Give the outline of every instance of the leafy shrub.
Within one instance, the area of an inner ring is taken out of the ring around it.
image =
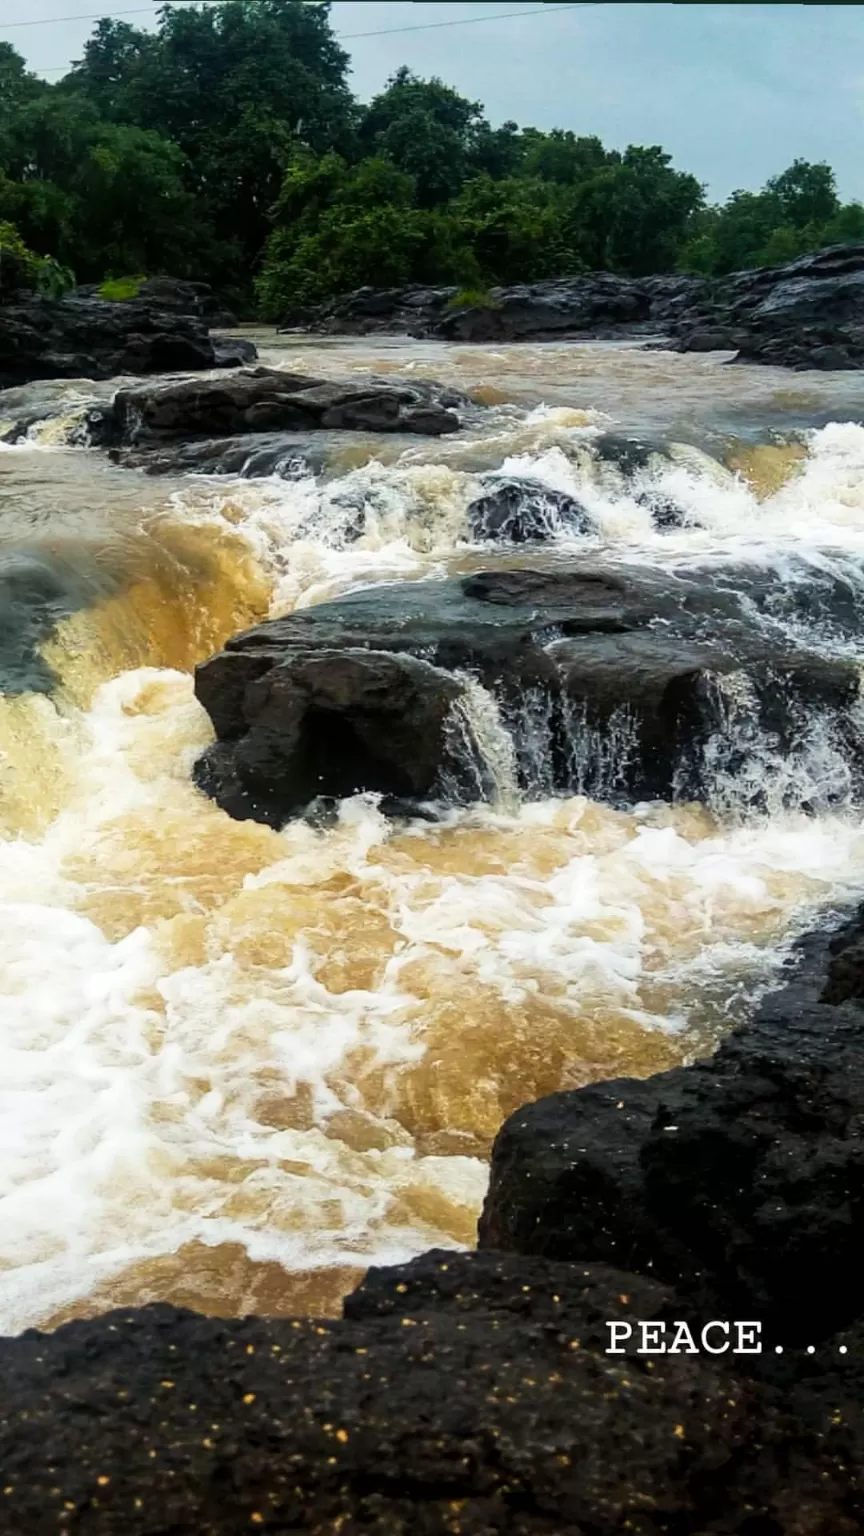
[[[106,279],[97,291],[97,296],[104,300],[114,302],[124,302],[137,298],[140,292],[141,287],[148,279],[143,275]]]
[[[75,275],[71,268],[64,266],[53,257],[46,257],[38,260],[36,278],[36,286],[39,292],[49,298],[59,299],[66,292],[75,286]]]
[[[8,221],[0,220],[0,257],[11,258],[11,262],[19,280],[29,287],[36,287],[39,260],[33,252],[27,247],[15,226]]]
[[[447,303],[447,309],[468,308],[497,309],[501,307],[500,302],[488,290],[463,288],[459,290]]]

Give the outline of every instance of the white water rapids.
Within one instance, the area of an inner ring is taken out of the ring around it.
[[[725,731],[712,745],[709,804],[605,805],[627,742],[627,720],[600,741],[573,720],[574,785],[583,792],[553,799],[543,778],[543,708],[524,701],[537,776],[528,799],[516,791],[516,745],[495,700],[475,685],[454,725],[494,786],[494,803],[449,813],[440,824],[387,822],[369,796],[347,801],[326,831],[297,820],[280,832],[231,820],[191,786],[190,767],[212,732],[193,695],[192,668],[245,624],[364,585],[526,561],[470,545],[464,515],[485,468],[527,475],[579,496],[599,530],[577,546],[631,562],[727,561],[769,566],[793,583],[839,580],[864,604],[864,428],[841,421],[802,435],[798,444],[730,447],[728,469],[685,447],[631,484],[591,459],[592,436],[616,423],[583,392],[566,403],[502,403],[459,440],[334,444],[328,474],[291,480],[151,480],[63,443],[88,386],[55,388],[66,415],[37,424],[24,444],[0,449],[1,573],[23,557],[78,576],[84,594],[38,641],[50,691],[11,690],[0,701],[0,1316],[1,1332],[162,1297],[219,1312],[333,1310],[353,1271],[437,1245],[470,1244],[486,1182],[488,1147],[502,1119],[524,1100],[598,1078],[663,1070],[705,1050],[771,980],[793,937],[818,915],[864,891],[864,830],[843,751],[816,712],[788,762],[753,736],[747,676],[726,681]],[[763,622],[802,626],[807,643],[825,653],[858,656],[855,637],[778,614]],[[647,487],[684,509],[685,527],[659,532],[636,492]],[[767,811],[754,814],[751,776],[764,789]],[[19,401],[0,399],[0,417],[20,415]],[[686,412],[688,375],[682,373],[676,410]],[[361,537],[349,537],[359,506],[366,516]]]

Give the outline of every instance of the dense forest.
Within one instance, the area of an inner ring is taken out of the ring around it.
[[[33,76],[10,44],[0,42],[0,245],[14,249],[44,288],[163,273],[211,282],[233,305],[274,319],[292,307],[364,284],[447,283],[481,294],[492,285],[602,269],[635,276],[676,270],[714,274],[783,261],[827,243],[864,238],[864,206],[839,202],[831,167],[798,160],[758,192],[737,191],[721,206],[709,206],[697,177],[677,169],[660,146],[607,150],[597,137],[487,122],[482,107],[436,79],[423,80],[402,68],[370,104],[359,103],[348,88],[349,60],[331,29],[328,4],[291,0],[233,0],[207,9],[164,6],[155,33],[116,20],[99,21],[78,64],[54,85]]]

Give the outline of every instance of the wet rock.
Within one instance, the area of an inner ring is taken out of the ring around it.
[[[835,1005],[851,1000],[864,1002],[864,906],[857,914],[840,928],[832,938],[829,947],[830,954],[825,985],[819,1001]]]
[[[736,348],[739,360],[798,368],[851,370],[864,366],[864,245],[828,247],[778,268],[765,268],[731,275],[705,291],[696,306],[680,317],[677,328],[682,350],[708,350],[715,340],[721,349]]]
[[[290,665],[268,665],[256,652],[241,652],[227,667],[202,675],[199,697],[207,698],[219,725],[220,743],[198,762],[197,782],[237,819],[258,819],[277,825],[319,796],[341,798],[372,787],[394,807],[430,797],[447,755],[446,724],[452,703],[463,693],[463,685],[447,673],[415,657],[359,648],[336,650],[293,650]],[[254,721],[253,727],[238,736],[238,715]]]
[[[305,329],[339,334],[400,333],[417,337],[438,336],[461,341],[507,341],[565,337],[612,337],[669,328],[682,305],[701,294],[706,284],[699,278],[678,275],[633,280],[604,272],[493,288],[484,303],[458,304],[459,291],[454,287],[375,290],[367,287],[304,311],[296,310],[286,317],[283,329]]]
[[[601,272],[492,289],[482,303],[458,306],[456,288],[362,289],[289,316],[291,328],[336,334],[398,333],[421,337],[443,337],[464,342],[649,337],[684,351],[727,351],[747,361],[799,368],[844,369],[861,367],[864,356],[864,244],[826,248],[781,267],[748,271],[711,281],[687,275],[664,275],[635,279]]]
[[[149,374],[210,369],[223,365],[219,358],[229,356],[224,346],[219,352],[211,340],[206,320],[199,316],[160,308],[146,297],[115,304],[75,290],[58,301],[30,293],[17,292],[0,304],[0,389],[49,378],[80,378],[103,379],[125,374]],[[234,343],[234,355],[240,348],[246,358],[251,343]]]
[[[237,318],[227,309],[209,284],[166,276],[148,277],[140,283],[135,297],[161,311],[198,318],[214,329],[228,329],[238,326]],[[77,286],[72,292],[75,297],[89,300],[98,299],[101,283]]]
[[[235,476],[248,479],[275,476],[290,480],[323,471],[328,451],[321,441],[317,444],[302,433],[270,433],[246,434],[224,438],[197,440],[129,448],[112,448],[108,450],[110,458],[124,467],[140,469],[151,475],[191,473],[195,474]],[[102,435],[97,412],[90,416],[90,435],[96,420],[96,436]]]
[[[225,368],[242,367],[256,362],[258,354],[257,349],[250,341],[240,338],[230,338],[214,335],[212,341],[214,352],[214,367]]]
[[[707,1315],[761,1319],[767,1342],[793,1346],[816,1344],[862,1315],[857,1258],[858,1236],[864,1216],[864,1010],[852,1001],[830,1006],[823,990],[829,938],[812,937],[798,953],[799,973],[763,1003],[751,1023],[727,1036],[712,1060],[642,1081],[623,1079],[551,1096],[516,1112],[504,1125],[494,1147],[490,1188],[480,1227],[480,1246],[568,1259],[615,1263],[672,1284]]]
[[[278,820],[294,813],[314,784],[323,796],[366,791],[406,797],[447,795],[470,800],[490,791],[483,774],[483,745],[470,725],[447,732],[446,715],[469,674],[494,693],[513,734],[523,792],[534,792],[538,752],[547,766],[542,792],[585,792],[618,803],[644,798],[700,795],[719,759],[758,796],[764,776],[747,771],[749,756],[768,738],[774,758],[799,751],[814,707],[829,712],[839,733],[853,729],[848,705],[857,697],[858,675],[854,662],[808,652],[757,617],[780,591],[789,614],[814,601],[812,580],[800,582],[755,567],[664,570],[581,559],[553,567],[489,571],[445,581],[376,586],[257,627],[231,639],[223,651],[196,669],[196,693],[213,721],[220,745],[203,755],[198,781],[235,815],[238,794],[222,792],[211,768],[214,762],[249,794],[248,813]],[[413,770],[408,781],[399,766],[401,692],[387,700],[387,687],[405,679],[387,663],[410,657],[423,662],[423,696],[435,729],[418,731],[406,720]],[[328,735],[295,708],[295,682],[316,653],[341,666],[340,687],[327,704]],[[365,710],[369,687],[390,722],[371,753],[355,742],[354,709]],[[730,706],[722,679],[746,681],[741,732],[729,728]],[[466,750],[474,766],[456,772]],[[846,757],[853,762],[857,745],[850,739]],[[358,670],[363,652],[371,653],[365,670]],[[273,768],[261,779],[262,759]],[[548,737],[539,743],[539,718]]]
[[[459,396],[427,382],[375,381],[332,383],[301,375],[260,367],[214,380],[182,380],[117,392],[109,409],[93,413],[90,419],[91,438],[99,446],[134,446],[225,435],[343,429],[382,433],[412,433],[438,435],[459,430],[459,417],[439,401],[442,395],[450,402]]]
[[[0,1530],[56,1536],[59,1510],[82,1536],[168,1536],[168,1532],[220,1536],[250,1529],[375,1532],[402,1535],[555,1536],[767,1531],[774,1536],[854,1536],[861,1496],[841,1458],[824,1450],[815,1431],[779,1409],[770,1390],[732,1375],[723,1363],[706,1356],[611,1357],[604,1352],[604,1320],[630,1315],[659,1320],[679,1314],[674,1297],[661,1286],[615,1270],[438,1251],[400,1269],[372,1271],[340,1320],[209,1319],[166,1306],[152,1306],[0,1342],[4,1390],[0,1414],[0,1457],[4,1480]]]
[[[586,535],[596,531],[596,525],[588,512],[574,497],[545,485],[542,481],[526,478],[489,476],[485,484],[484,494],[469,505],[467,514],[470,534],[474,540],[516,543],[545,541],[559,534]]]

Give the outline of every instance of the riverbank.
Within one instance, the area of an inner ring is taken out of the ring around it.
[[[284,318],[283,329],[324,334],[402,334],[416,338],[440,338],[459,342],[504,343],[557,339],[631,340],[643,338],[646,344],[694,352],[728,352],[735,360],[790,368],[840,371],[864,367],[864,246],[830,247],[777,268],[762,268],[711,281],[693,276],[657,276],[638,279],[598,273],[491,289],[487,295],[464,295],[455,287],[376,290],[367,287],[307,309],[298,308]]]

